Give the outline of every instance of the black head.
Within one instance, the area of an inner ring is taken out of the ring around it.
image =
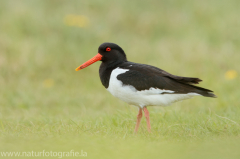
[[[116,44],[112,43],[104,43],[100,45],[98,49],[98,54],[78,67],[77,69],[76,67],[76,71],[80,70],[98,61],[102,61],[102,65],[106,65],[110,67],[116,66],[118,64],[127,61],[126,56],[124,52],[121,47]]]
[[[98,53],[102,55],[102,57],[101,61],[105,63],[105,62],[107,63],[111,63],[117,61],[122,62],[127,61],[126,56],[126,55],[121,47],[114,43],[104,43],[100,45],[98,49]]]

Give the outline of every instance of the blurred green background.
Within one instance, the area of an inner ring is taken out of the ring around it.
[[[154,0],[147,1],[139,0],[104,1],[96,0],[87,1],[81,0],[0,0],[0,7],[0,137],[0,151],[50,151],[63,152],[73,150],[77,152],[86,151],[89,158],[167,158],[171,159],[188,158],[196,159],[209,158],[213,159],[232,158],[240,158],[240,116],[239,101],[240,91],[239,87],[240,37],[240,0],[164,0],[160,1]],[[98,46],[104,42],[115,42],[125,50],[129,61],[154,65],[173,74],[188,77],[200,77],[203,81],[200,86],[212,89],[219,98],[214,99],[199,97],[174,104],[170,107],[149,107],[152,133],[148,134],[145,120],[142,120],[138,134],[134,136],[133,132],[138,111],[136,107],[130,106],[109,94],[101,84],[98,73],[100,61],[81,71],[75,73],[75,68],[97,54]]]

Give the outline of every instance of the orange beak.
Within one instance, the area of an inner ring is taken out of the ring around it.
[[[77,68],[74,70],[78,71],[96,62],[102,59],[102,55],[98,53],[98,54],[89,60],[87,61]]]

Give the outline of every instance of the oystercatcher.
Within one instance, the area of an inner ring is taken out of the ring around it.
[[[131,105],[137,106],[139,108],[139,112],[137,116],[137,120],[135,128],[135,132],[137,132],[142,116],[142,112],[143,110],[146,118],[148,131],[150,132],[151,126],[150,127],[149,113],[146,106],[165,106],[169,105],[174,102],[182,100],[191,98],[195,96],[216,97],[211,90],[195,86],[192,84],[197,84],[202,80],[198,78],[176,76],[156,67],[144,64],[140,64],[132,62],[127,61],[126,55],[124,51],[121,47],[116,44],[112,43],[104,43],[99,46],[98,50],[98,54],[91,59],[84,63],[76,69],[76,71],[80,70],[98,61],[102,61],[99,71],[100,78],[103,85],[112,95],[126,102]]]

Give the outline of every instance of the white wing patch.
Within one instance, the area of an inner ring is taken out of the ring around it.
[[[121,81],[117,79],[117,76],[126,72],[130,70],[129,69],[125,69],[117,68],[112,71],[109,82],[109,86],[107,89],[112,95],[132,105],[143,107],[146,106],[150,106],[154,105],[161,106],[166,106],[174,102],[181,100],[187,99],[200,94],[195,93],[181,94],[170,94],[175,92],[174,91],[155,88],[151,88],[148,90],[137,91],[133,86],[129,85],[124,85]],[[168,94],[163,94],[166,93]]]
[[[170,93],[174,93],[174,91],[161,89],[151,87],[149,90],[145,90],[139,91],[137,91],[142,93],[140,94],[147,95],[154,95],[159,94]]]

